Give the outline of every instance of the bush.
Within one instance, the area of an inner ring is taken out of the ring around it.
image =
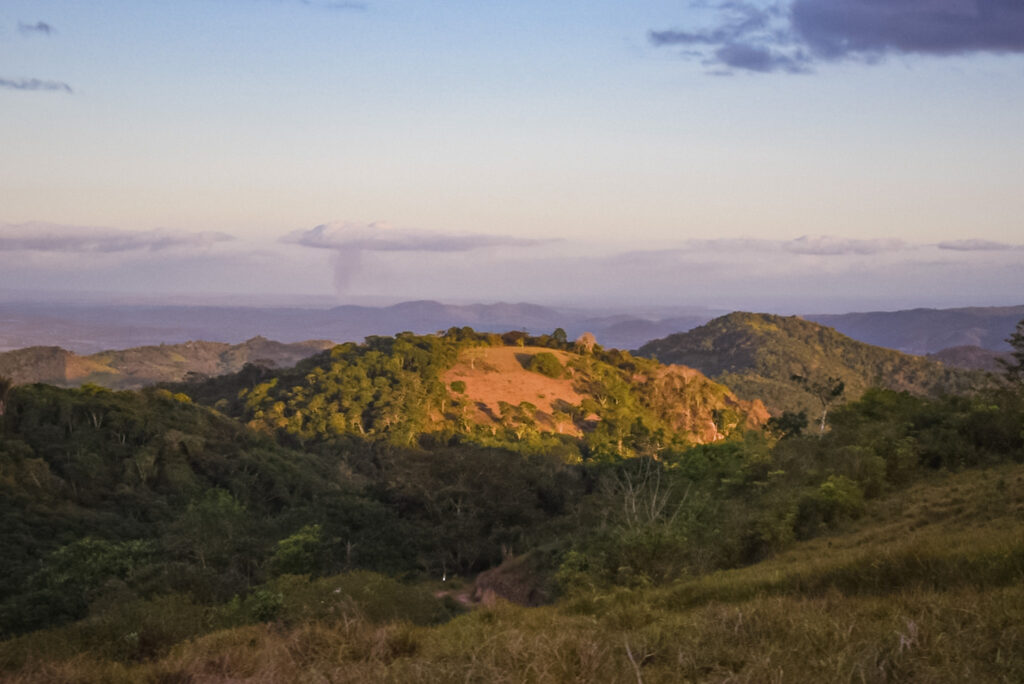
[[[559,361],[556,356],[548,352],[541,352],[534,355],[530,360],[528,366],[528,370],[553,378],[559,378],[564,375],[565,369]]]

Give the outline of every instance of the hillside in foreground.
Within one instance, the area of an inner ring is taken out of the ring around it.
[[[691,366],[731,388],[742,398],[760,398],[775,415],[787,411],[805,411],[812,417],[821,413],[821,407],[813,396],[791,378],[795,374],[823,384],[831,377],[843,382],[845,399],[855,399],[872,386],[930,396],[967,390],[983,380],[980,373],[949,367],[938,362],[859,342],[823,325],[795,317],[737,312],[718,318],[688,332],[676,334],[644,344],[636,354],[665,362]]]
[[[1024,679],[1024,466],[1007,465],[989,469],[937,475],[897,494],[871,502],[861,520],[827,536],[798,544],[779,556],[748,567],[688,578],[661,587],[592,591],[580,586],[551,607],[527,608],[500,602],[436,624],[438,607],[431,608],[429,593],[360,575],[344,575],[312,581],[295,577],[273,585],[279,600],[272,618],[224,628],[203,628],[194,609],[186,604],[155,604],[174,625],[163,627],[142,607],[108,610],[104,618],[0,644],[0,669],[11,682],[322,681],[493,681],[794,682],[823,681],[1006,682]],[[140,662],[129,655],[133,646],[95,640],[118,634],[118,626],[151,641],[159,656]],[[81,643],[97,644],[89,653],[77,653]]]

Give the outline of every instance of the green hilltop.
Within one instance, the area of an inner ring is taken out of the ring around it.
[[[734,390],[740,398],[760,398],[773,414],[804,411],[813,418],[821,412],[821,405],[793,379],[794,374],[822,384],[832,377],[844,383],[845,399],[856,399],[872,386],[926,396],[960,392],[976,387],[984,379],[981,373],[948,367],[935,361],[856,341],[826,326],[799,318],[757,313],[736,312],[713,320],[692,330],[649,342],[635,352],[640,356],[693,367]]]
[[[406,446],[457,442],[526,450],[552,449],[569,459],[610,459],[656,453],[662,449],[715,441],[763,424],[768,416],[760,402],[739,400],[728,388],[691,369],[675,368],[589,343],[571,343],[560,333],[533,337],[517,332],[499,335],[454,328],[441,335],[400,334],[394,337],[369,337],[364,344],[343,344],[305,360],[292,369],[276,370],[250,366],[234,375],[173,387],[297,448],[357,438]]]

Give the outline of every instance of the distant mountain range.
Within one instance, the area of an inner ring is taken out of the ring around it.
[[[183,343],[190,340],[211,340],[236,344],[259,335],[289,343],[310,339],[329,339],[335,342],[360,341],[371,335],[390,335],[404,330],[420,334],[467,326],[483,331],[502,332],[518,329],[533,334],[549,333],[560,326],[573,338],[589,330],[603,346],[632,349],[653,338],[692,328],[726,311],[675,311],[653,315],[625,314],[551,308],[527,303],[452,305],[429,301],[412,301],[384,307],[346,305],[327,309],[268,307],[180,306],[155,306],[35,303],[0,303],[0,351],[33,346],[58,346],[82,354],[140,346]]]
[[[332,346],[330,341],[316,340],[287,344],[256,337],[236,345],[213,342],[190,342],[174,345],[146,346],[82,356],[58,347],[29,347],[0,354],[0,375],[11,378],[17,385],[42,382],[59,386],[74,386],[90,383],[117,389],[136,388],[160,382],[176,382],[199,376],[217,376],[240,371],[248,362],[268,367],[291,367],[303,359]]]
[[[888,312],[849,313],[838,315],[805,315],[805,319],[827,325],[848,336],[867,343],[918,355],[933,354],[952,347],[972,346],[995,351],[1009,350],[1006,339],[1014,329],[1017,322],[1024,319],[1024,305],[1005,307],[978,307],[947,309],[918,309]]]
[[[615,312],[555,308],[526,303],[452,305],[431,301],[413,301],[382,307],[347,305],[332,308],[120,305],[0,302],[0,351],[34,347],[60,347],[80,355],[145,346],[182,344],[194,340],[210,340],[231,345],[262,336],[288,344],[310,339],[359,342],[371,335],[392,335],[403,330],[421,334],[468,326],[480,331],[501,332],[520,330],[537,335],[563,328],[571,339],[590,331],[605,348],[635,349],[649,341],[690,330],[728,312],[712,310],[656,310],[652,312]],[[996,368],[995,359],[1018,320],[1024,319],[1024,306],[935,309],[803,316],[807,320],[830,326],[855,340],[914,354],[931,354],[948,365],[984,369]]]

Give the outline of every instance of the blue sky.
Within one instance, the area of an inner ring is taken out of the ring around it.
[[[428,297],[456,301],[520,300],[597,305],[665,304],[801,311],[1020,303],[1024,285],[1024,5],[1013,0],[788,0],[780,2],[602,0],[516,3],[298,0],[109,1],[5,0],[0,11],[0,289],[8,291],[87,291],[142,295],[260,294],[330,295],[341,301],[382,301]]]

